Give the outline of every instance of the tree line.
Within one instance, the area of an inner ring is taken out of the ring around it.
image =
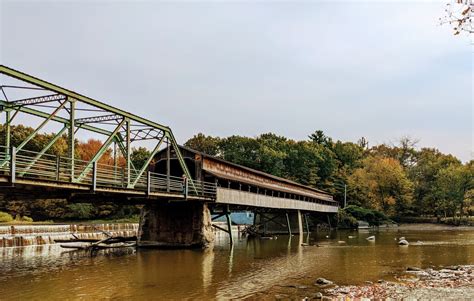
[[[366,139],[362,138],[355,142],[334,141],[322,131],[318,130],[308,136],[307,140],[297,141],[271,133],[262,134],[256,137],[231,136],[222,138],[210,136],[199,133],[186,142],[186,146],[226,160],[330,192],[342,205],[346,186],[347,198],[347,205],[354,205],[379,211],[386,215],[394,218],[427,216],[442,217],[460,217],[473,215],[474,175],[473,160],[463,163],[453,155],[445,154],[434,148],[416,148],[416,141],[406,137],[402,138],[396,145],[382,144],[370,147]]]
[[[445,154],[434,148],[416,148],[416,141],[403,137],[396,145],[382,144],[370,147],[366,139],[362,138],[355,142],[336,141],[318,129],[305,140],[298,141],[271,133],[262,134],[256,137],[232,136],[220,138],[199,133],[185,142],[185,146],[228,161],[292,180],[313,187],[324,190],[333,195],[336,200],[343,204],[345,188],[347,193],[347,204],[375,210],[394,218],[427,216],[438,217],[459,217],[473,215],[474,177],[473,160],[463,163],[453,155]],[[97,204],[70,204],[65,200],[46,199],[25,202],[9,199],[0,199],[0,211],[4,211],[16,216],[30,216],[37,220],[53,219],[62,220],[109,218],[120,218],[138,213],[138,209],[134,206],[117,205],[112,202]],[[90,160],[103,143],[99,140],[90,139],[86,141],[75,140],[75,158],[82,160]],[[36,135],[23,149],[40,152],[55,135],[43,133]],[[20,125],[12,127],[10,140],[12,145],[18,145],[33,132],[32,128]],[[65,157],[68,151],[67,136],[63,135],[46,153]],[[145,148],[132,148],[131,159],[135,166],[142,166],[150,152]],[[109,148],[100,160],[100,163],[113,164],[113,151]],[[4,129],[0,124],[0,145],[5,145]],[[124,166],[125,160],[120,154],[117,158],[119,166]]]

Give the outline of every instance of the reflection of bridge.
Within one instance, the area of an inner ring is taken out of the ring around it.
[[[42,80],[0,65],[0,112],[5,114],[6,121],[3,128],[5,135],[3,144],[0,148],[0,180],[3,195],[16,199],[53,198],[65,198],[76,201],[91,202],[102,200],[143,204],[141,227],[141,245],[195,245],[204,244],[210,240],[210,210],[219,216],[225,215],[230,226],[229,212],[233,210],[251,210],[259,213],[257,223],[261,224],[264,231],[284,225],[291,233],[291,223],[297,224],[299,234],[303,232],[301,212],[337,213],[337,203],[325,192],[216,158],[179,146],[169,128]],[[105,141],[88,161],[77,159],[76,139],[83,133],[92,134]],[[132,158],[132,147],[144,142],[152,145],[152,150],[139,167],[134,165]],[[19,137],[12,129],[13,121],[21,118],[39,124],[25,137]],[[55,133],[34,152],[30,146],[39,132],[47,129]],[[53,155],[51,150],[55,148],[61,139],[67,143],[67,154],[61,156]],[[113,151],[113,162],[102,163],[101,158]]]

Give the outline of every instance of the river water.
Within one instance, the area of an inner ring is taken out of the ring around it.
[[[0,300],[20,300],[111,299],[159,300],[182,299],[224,299],[249,297],[258,292],[272,289],[278,286],[295,286],[303,289],[314,288],[315,278],[324,277],[338,284],[359,284],[365,281],[390,280],[409,266],[421,267],[474,264],[474,229],[434,228],[429,227],[420,229],[414,227],[375,231],[351,231],[323,232],[303,237],[280,236],[272,240],[238,238],[232,249],[224,235],[219,236],[213,248],[206,250],[144,250],[126,249],[101,251],[94,257],[80,251],[64,250],[58,245],[51,245],[5,248],[0,249]],[[403,235],[411,244],[407,247],[397,246],[396,239]],[[376,235],[375,242],[368,242],[365,237]]]

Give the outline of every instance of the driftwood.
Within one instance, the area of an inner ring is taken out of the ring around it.
[[[74,239],[55,239],[54,241],[57,243],[67,243],[80,242],[95,243],[101,240],[97,239],[82,238],[76,238]],[[138,237],[134,236],[126,237],[119,236],[115,236],[117,237],[111,237],[111,239],[109,243],[124,242],[129,242],[136,241]]]
[[[90,251],[92,252],[101,249],[111,248],[130,247],[136,246],[137,236],[127,237],[122,237],[116,236],[118,237],[108,237],[100,240],[94,239],[81,239],[59,240],[55,240],[55,242],[72,243],[80,243],[78,244],[61,244],[60,246],[63,248],[68,248],[84,250]]]

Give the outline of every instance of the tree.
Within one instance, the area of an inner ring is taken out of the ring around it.
[[[150,156],[151,154],[149,150],[144,147],[140,147],[136,148],[132,148],[131,157],[131,161],[136,168],[139,169],[144,165],[146,161]]]
[[[102,141],[95,139],[90,139],[85,142],[77,142],[76,151],[76,157],[81,160],[86,161],[90,161],[95,155],[103,145]],[[112,151],[109,147],[103,154],[97,163],[111,165],[113,164]]]
[[[309,135],[309,139],[314,143],[323,145],[327,147],[331,147],[332,145],[332,140],[330,137],[326,136],[322,130],[316,130],[313,134]]]
[[[474,33],[473,21],[474,11],[474,2],[471,0],[457,0],[453,3],[446,4],[445,13],[445,17],[439,18],[440,24],[448,24],[453,25],[454,35],[457,35],[463,32],[470,34]]]
[[[435,207],[438,213],[442,213],[445,217],[449,215],[454,218],[458,215],[462,216],[465,212],[465,208],[470,205],[472,196],[470,191],[474,188],[474,172],[473,161],[472,161],[465,165],[461,165],[453,164],[439,171],[435,182],[436,184],[436,194],[435,192],[436,200]]]
[[[414,184],[414,208],[418,214],[436,214],[436,203],[438,200],[436,194],[437,187],[436,180],[440,171],[447,168],[452,165],[461,165],[461,162],[456,158],[451,155],[447,155],[443,154],[436,149],[430,148],[423,148],[418,152],[416,153],[415,164],[408,171],[409,177]]]
[[[207,136],[201,133],[198,133],[198,134],[194,136],[184,143],[184,146],[188,147],[195,150],[199,151],[212,156],[218,156],[220,153],[219,148],[220,138],[218,137]]]
[[[410,204],[412,199],[413,184],[408,178],[403,168],[396,159],[377,156],[370,156],[363,161],[363,166],[355,170],[353,174],[349,177],[349,183],[351,198],[357,204],[378,210],[390,215],[396,215],[404,213]]]
[[[221,157],[226,160],[234,163],[257,169],[260,167],[259,156],[259,145],[257,140],[253,138],[238,136],[234,135],[223,139],[219,144],[221,152],[222,152]]]

